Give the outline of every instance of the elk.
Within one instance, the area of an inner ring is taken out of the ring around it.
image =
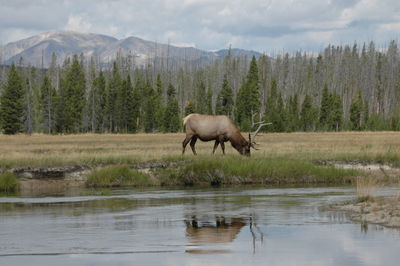
[[[249,139],[247,140],[243,137],[236,125],[225,115],[219,115],[215,116],[211,115],[195,114],[190,114],[183,119],[183,123],[186,134],[186,136],[182,144],[183,147],[182,156],[185,152],[185,148],[189,142],[194,155],[196,155],[195,144],[198,139],[205,141],[210,141],[215,140],[214,147],[212,153],[214,154],[218,146],[220,144],[224,155],[225,153],[225,142],[230,141],[232,146],[242,155],[250,156],[250,148],[253,148],[257,150],[255,140],[255,138],[262,127],[271,123],[258,122],[252,125],[260,124],[258,128],[252,136],[249,132]]]

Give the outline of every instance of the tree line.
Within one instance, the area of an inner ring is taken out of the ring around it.
[[[376,49],[374,43],[364,44],[360,49],[357,44],[342,46],[328,46],[317,57],[300,51],[292,54],[284,53],[270,57],[265,54],[258,58],[236,57],[229,52],[224,59],[210,62],[172,61],[166,64],[161,60],[150,60],[143,65],[135,63],[134,58],[119,54],[112,64],[102,65],[97,57],[86,58],[82,55],[69,56],[61,64],[54,53],[49,69],[44,69],[24,65],[22,57],[16,65],[0,67],[0,127],[4,134],[27,133],[67,134],[88,132],[99,133],[175,132],[182,128],[181,118],[190,113],[218,114],[230,116],[242,130],[251,130],[251,125],[260,120],[273,123],[266,130],[273,132],[365,130],[400,130],[400,59],[396,41],[392,41],[387,49]]]

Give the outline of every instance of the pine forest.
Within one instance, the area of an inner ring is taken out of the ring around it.
[[[375,130],[400,130],[400,57],[397,42],[392,40],[386,49],[377,48],[374,43],[337,46],[330,45],[317,55],[304,52],[286,53],[249,58],[232,56],[230,52],[221,60],[207,61],[174,60],[174,58],[149,58],[144,66],[136,64],[134,57],[118,54],[115,60],[108,65],[100,64],[96,57],[85,58],[81,55],[74,55],[59,63],[55,53],[52,62],[48,69],[26,65],[23,58],[13,65],[0,67],[0,129],[4,134],[31,133],[59,134],[86,133],[178,132],[182,129],[182,118],[189,113],[227,115],[244,131],[249,131],[255,123],[262,120],[273,124],[264,129],[270,132]]]

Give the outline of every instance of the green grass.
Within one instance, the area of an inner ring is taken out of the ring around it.
[[[154,182],[150,179],[149,175],[140,172],[136,170],[132,169],[127,166],[123,165],[119,165],[115,166],[110,166],[99,169],[94,171],[89,175],[87,180],[86,185],[90,187],[108,187],[131,186],[145,186],[154,185]]]
[[[157,173],[161,184],[166,185],[184,185],[188,186],[195,185],[221,185],[244,184],[317,184],[321,183],[328,184],[348,183],[352,182],[354,176],[361,175],[359,171],[354,170],[340,169],[330,166],[319,166],[307,161],[298,160],[283,158],[273,158],[269,159],[261,158],[254,159],[237,156],[225,156],[227,157],[211,158],[203,157],[186,163],[184,166],[162,170]]]
[[[19,185],[19,183],[15,174],[14,173],[6,172],[1,174],[0,175],[0,191],[8,193],[9,192],[14,192],[18,189]]]

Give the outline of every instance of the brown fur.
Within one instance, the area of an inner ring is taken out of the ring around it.
[[[184,154],[186,146],[189,142],[193,152],[196,156],[195,145],[197,139],[204,141],[210,141],[215,140],[213,151],[213,154],[220,143],[223,152],[225,155],[225,149],[224,142],[230,141],[232,146],[242,155],[250,155],[250,141],[248,141],[244,138],[235,124],[227,116],[221,115],[216,116],[199,114],[190,114],[183,119],[184,126],[186,133],[186,137],[182,144],[183,146],[182,154]]]

